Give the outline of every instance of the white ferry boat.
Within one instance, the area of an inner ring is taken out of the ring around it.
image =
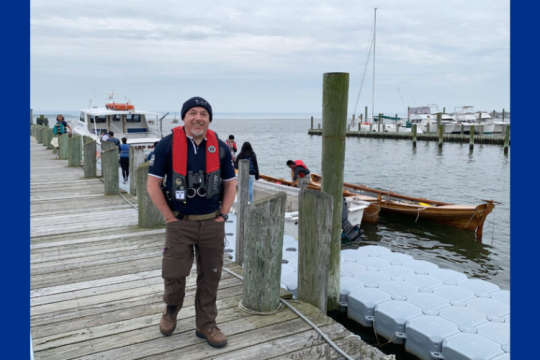
[[[154,147],[154,143],[162,138],[158,125],[162,119],[160,113],[156,112],[139,110],[132,104],[128,101],[121,103],[115,102],[113,98],[116,92],[104,93],[108,94],[109,100],[104,107],[92,106],[91,100],[88,108],[81,110],[79,119],[74,126],[73,131],[82,136],[87,136],[96,140],[97,146],[98,158],[101,151],[101,133],[104,129],[108,134],[111,130],[114,134],[114,137],[120,140],[125,136],[129,145],[138,147],[144,149],[146,154]]]

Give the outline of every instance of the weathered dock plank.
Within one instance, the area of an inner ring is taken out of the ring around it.
[[[31,184],[30,199],[31,207],[30,256],[31,284],[30,297],[31,331],[35,359],[130,359],[139,358],[162,359],[189,359],[210,358],[246,359],[285,356],[318,359],[341,357],[309,325],[288,308],[269,316],[252,315],[240,310],[237,305],[242,298],[243,281],[225,270],[219,285],[217,305],[219,313],[217,322],[229,339],[229,345],[222,349],[213,349],[204,341],[195,336],[195,314],[196,270],[195,265],[187,279],[184,307],[179,314],[177,330],[169,337],[162,336],[158,329],[162,310],[163,282],[161,275],[161,251],[165,237],[165,228],[143,229],[138,227],[137,198],[127,193],[104,196],[103,182],[99,179],[85,179],[82,167],[67,167],[68,160],[57,160],[56,155],[31,138]],[[308,303],[296,302],[292,304],[354,357],[369,346],[357,338],[347,338],[351,333]],[[242,277],[243,268],[225,258],[225,267]],[[379,350],[374,350],[375,359],[387,359]],[[292,295],[281,288],[280,297],[290,299]]]

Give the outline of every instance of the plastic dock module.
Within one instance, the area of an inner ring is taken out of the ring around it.
[[[365,257],[377,255],[382,256],[385,254],[390,254],[392,253],[390,249],[384,247],[378,246],[368,245],[370,246],[365,246],[359,247],[356,251],[359,253],[360,257]]]
[[[361,281],[352,277],[342,277],[340,280],[340,302],[345,303],[347,303],[349,293],[353,290],[361,288],[364,288],[364,282]]]
[[[415,260],[412,256],[404,254],[392,252],[390,253],[384,253],[380,255],[381,258],[386,260],[390,262],[391,265],[403,265],[403,263],[408,261]]]
[[[441,268],[437,269],[429,270],[428,274],[440,280],[445,284],[457,284],[458,281],[466,280],[467,276],[463,274],[453,270],[447,269],[439,269]]]
[[[476,327],[484,323],[488,322],[487,316],[475,310],[460,306],[452,306],[444,308],[439,311],[439,316],[451,321],[463,327]]]
[[[409,320],[406,325],[406,336],[405,347],[406,351],[414,355],[423,360],[432,360],[430,352],[441,353],[443,340],[448,337],[460,333],[457,324],[438,316],[433,316],[425,315]]]
[[[391,300],[391,296],[386,292],[376,288],[369,288],[367,287],[354,290],[351,291],[348,296],[348,306],[347,317],[357,322],[366,327],[371,327],[373,322],[373,316],[375,307],[380,304]]]
[[[442,346],[442,359],[492,359],[505,353],[500,344],[481,335],[466,333],[462,333],[448,337],[444,340]]]
[[[408,295],[418,293],[418,288],[412,284],[401,281],[390,281],[379,284],[378,288],[388,293],[395,298],[398,297],[407,297]]]
[[[417,293],[406,296],[406,301],[415,305],[419,307],[424,310],[429,310],[437,313],[438,316],[438,310],[446,307],[451,306],[450,301],[438,295],[431,293]]]
[[[367,267],[363,265],[356,262],[344,262],[340,263],[340,268],[341,276],[344,276],[353,277],[355,273],[357,273],[368,270],[367,269]]]
[[[500,290],[498,291],[497,291],[490,293],[491,297],[491,299],[497,300],[504,303],[508,305],[510,305],[510,291],[506,290]]]
[[[454,285],[443,285],[433,289],[433,293],[443,297],[451,301],[457,301],[464,302],[470,299],[476,298],[474,292]]]
[[[505,352],[509,352],[510,346],[510,328],[509,324],[493,322],[488,323],[477,326],[478,334],[483,336],[500,344]]]
[[[385,274],[378,271],[373,271],[368,270],[364,271],[358,272],[354,274],[354,278],[364,282],[367,286],[372,286],[373,288],[373,285],[382,283],[391,280],[391,277]]]
[[[392,277],[402,277],[415,274],[414,270],[402,266],[396,265],[389,265],[379,269],[380,272],[388,275]]]
[[[373,256],[370,256],[358,259],[357,259],[356,263],[363,265],[369,269],[378,270],[383,267],[391,265],[390,264],[390,262],[384,259],[377,256],[371,257]]]
[[[487,294],[500,290],[499,286],[480,279],[467,279],[458,282],[457,285],[461,287],[465,288],[474,292],[477,296],[482,294],[489,293]]]
[[[404,344],[404,338],[400,335],[405,333],[405,326],[408,320],[424,315],[421,308],[406,301],[394,300],[393,300],[379,304],[375,309],[374,314],[374,327],[377,333],[397,344]]]
[[[433,270],[438,268],[438,266],[432,263],[422,260],[411,260],[413,261],[408,261],[403,263],[402,266],[404,266],[413,269],[415,272],[423,274],[428,274],[430,270]]]
[[[503,317],[506,315],[508,315],[510,310],[508,304],[489,298],[475,298],[470,300],[466,301],[467,307],[478,311],[490,317]]]

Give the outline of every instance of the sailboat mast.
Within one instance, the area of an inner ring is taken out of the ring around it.
[[[376,35],[376,12],[377,8],[375,8],[374,11],[374,24],[373,45],[373,71],[372,92],[372,124],[374,121],[374,114],[375,116],[374,109],[374,98],[375,78],[375,55]]]

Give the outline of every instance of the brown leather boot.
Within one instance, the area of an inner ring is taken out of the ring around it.
[[[176,327],[177,323],[177,315],[181,307],[179,306],[166,305],[163,315],[160,321],[160,331],[163,335],[167,336],[171,335],[174,331]]]
[[[196,329],[196,333],[197,337],[201,338],[206,339],[209,345],[215,348],[221,348],[227,346],[227,341],[226,337],[220,330],[217,326],[216,327],[202,330]]]

